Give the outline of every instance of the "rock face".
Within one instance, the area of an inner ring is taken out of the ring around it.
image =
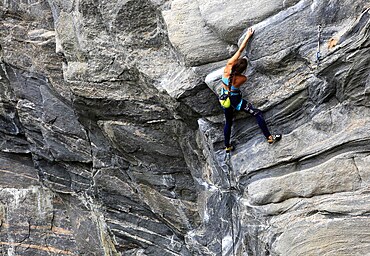
[[[367,255],[370,250],[370,103],[370,6],[367,0],[321,1],[296,0],[284,1],[149,0],[123,1],[59,0],[23,1],[15,0],[0,2],[0,57],[0,251],[2,255],[284,255]],[[253,25],[256,31],[246,51],[249,58],[248,81],[243,87],[243,97],[262,110],[271,131],[283,133],[283,140],[277,144],[267,144],[252,117],[240,113],[235,116],[232,138],[237,147],[230,161],[224,161],[223,142],[223,114],[216,97],[225,60],[235,52],[246,28]]]

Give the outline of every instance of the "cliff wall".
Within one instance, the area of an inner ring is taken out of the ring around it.
[[[286,1],[162,0],[47,0],[2,0],[0,5],[0,251],[2,255],[284,255],[367,255],[370,250],[369,188],[370,184],[370,6],[368,0],[290,0]],[[254,119],[242,113],[235,115],[232,137],[236,147],[229,162],[224,161],[223,136],[223,114],[216,95],[225,61],[233,54],[249,25],[256,30],[245,51],[249,59],[248,82],[242,87],[243,97],[262,110],[271,130],[283,134],[282,142],[271,145],[267,144]]]

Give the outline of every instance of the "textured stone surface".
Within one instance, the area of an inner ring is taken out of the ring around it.
[[[118,0],[113,1],[71,0],[0,1],[0,251],[3,255],[259,255],[366,255],[370,250],[369,188],[370,182],[370,75],[370,7],[367,0],[324,1],[292,0],[288,1]],[[223,143],[223,115],[216,96],[223,67],[244,35],[245,28],[253,25],[255,32],[246,51],[250,64],[247,71],[248,81],[242,88],[243,97],[262,110],[272,131],[283,133],[283,140],[274,146],[266,143],[253,118],[240,113],[235,116],[232,139],[237,147],[229,162],[224,162]],[[322,27],[320,46],[321,58],[319,64],[316,58],[319,23]]]
[[[299,0],[280,1],[273,1],[273,2],[264,0],[260,1],[246,0],[226,1],[214,0],[198,0],[199,7],[202,17],[208,26],[221,38],[226,41],[233,43],[238,39],[240,35],[246,28],[264,20],[265,19],[299,2]]]
[[[210,62],[224,59],[230,55],[228,44],[217,37],[211,29],[207,26],[205,21],[201,14],[198,1],[194,0],[187,1],[185,0],[176,0],[171,2],[171,9],[163,12],[168,30],[168,35],[171,41],[171,42],[181,55],[186,65],[191,66],[197,66],[202,64],[206,64]]]

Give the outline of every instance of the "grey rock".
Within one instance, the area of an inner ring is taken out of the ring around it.
[[[0,153],[1,171],[1,187],[4,188],[17,189],[26,188],[30,186],[35,186],[39,185],[39,179],[37,173],[39,172],[34,167],[32,160],[28,156],[23,156],[16,151],[16,154],[6,153]]]
[[[310,255],[365,255],[369,250],[369,127],[369,68],[369,33],[370,19],[368,1],[228,1],[134,0],[124,1],[59,0],[27,1],[0,2],[0,222],[1,254],[8,255]],[[217,98],[223,67],[245,35],[245,30],[251,25],[256,30],[245,52],[249,57],[248,80],[242,87],[243,97],[262,110],[271,132],[284,134],[281,142],[271,145],[267,144],[253,117],[241,113],[235,114],[232,137],[236,149],[226,161],[223,146],[223,114]],[[317,28],[320,23],[322,27],[319,49]],[[322,58],[316,59],[318,49]]]
[[[338,157],[330,160],[319,166],[303,170],[280,177],[262,179],[252,183],[248,187],[248,196],[253,204],[277,203],[294,197],[312,197],[316,195],[331,194],[355,190],[361,186],[361,180],[357,170],[357,168],[352,159],[342,159]],[[282,187],[286,188],[285,190],[281,190]]]
[[[199,8],[198,1],[193,0],[189,1],[177,0],[171,2],[171,9],[163,12],[163,15],[167,25],[170,40],[180,54],[186,66],[196,66],[224,59],[230,55],[229,49],[229,45],[218,38],[211,29],[207,27],[206,23],[202,17]],[[189,24],[195,24],[190,27]]]
[[[221,38],[224,40],[232,43],[239,38],[240,34],[248,27],[260,22],[269,17],[299,2],[299,0],[281,1],[274,1],[273,3],[269,1],[246,1],[240,0],[232,2],[228,1],[212,0],[214,1],[199,0],[199,7],[202,17],[207,25]]]
[[[0,207],[0,213],[1,225],[0,236],[2,240],[1,253],[7,255],[15,253],[21,255],[67,255],[90,254],[109,254],[114,255],[114,249],[109,250],[109,245],[114,248],[105,238],[105,245],[100,240],[104,234],[103,228],[100,230],[93,228],[99,224],[98,214],[94,215],[94,211],[90,209],[88,211],[75,200],[71,202],[68,197],[62,198],[47,189],[37,186],[29,185],[28,187],[20,188],[2,188],[0,195],[1,202]],[[82,213],[88,214],[88,218],[84,215]],[[97,244],[101,247],[93,247]]]
[[[5,69],[6,69],[3,64],[0,69],[0,86],[1,90],[0,95],[0,128],[1,148],[3,152],[30,153],[29,145],[24,135],[24,131],[22,126],[19,120],[16,109],[16,103],[15,96],[10,86]]]

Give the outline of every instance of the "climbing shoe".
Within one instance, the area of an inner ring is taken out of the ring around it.
[[[234,146],[231,145],[227,147],[226,146],[225,151],[226,153],[230,153],[230,152],[234,151]]]
[[[269,144],[272,144],[276,142],[281,140],[282,136],[281,134],[273,134],[275,135],[270,135],[267,140]]]

